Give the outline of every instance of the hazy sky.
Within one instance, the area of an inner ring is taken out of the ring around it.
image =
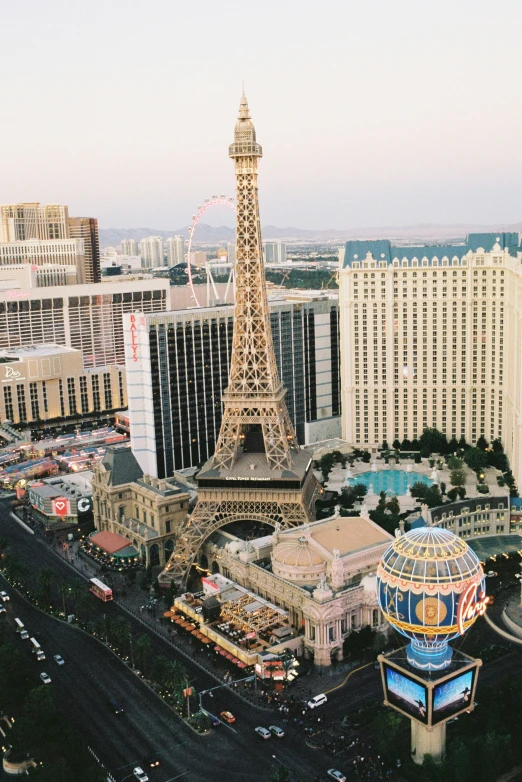
[[[2,4],[0,159],[0,203],[31,200],[69,204],[71,213],[98,216],[101,227],[177,228],[187,224],[199,203],[213,194],[234,195],[233,164],[228,158],[243,80],[264,156],[260,163],[261,222],[305,228],[342,228],[438,222],[507,223],[522,220],[522,49],[520,42],[522,6],[519,0],[356,0],[260,0],[256,2],[228,0],[27,0]],[[217,212],[209,222],[231,222]]]

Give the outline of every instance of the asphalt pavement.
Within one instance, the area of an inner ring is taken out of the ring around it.
[[[262,740],[253,730],[259,725],[278,724],[279,713],[257,708],[238,697],[232,688],[215,689],[214,697],[204,696],[203,706],[216,714],[225,709],[234,712],[237,721],[231,726],[221,725],[206,736],[197,735],[137,676],[102,643],[78,628],[44,614],[6,586],[11,595],[7,620],[12,625],[14,641],[27,651],[28,664],[34,669],[35,684],[39,684],[39,673],[43,670],[51,676],[57,704],[83,734],[90,745],[119,782],[131,773],[133,765],[142,762],[151,752],[159,756],[160,766],[150,771],[150,781],[165,782],[181,775],[190,782],[247,782],[267,778],[275,764],[285,763],[295,776],[313,779],[317,775],[326,778],[325,771],[332,766],[332,760],[326,753],[306,746],[302,729],[293,725],[283,725],[287,734],[283,739]],[[80,578],[37,536],[31,535],[10,518],[6,504],[0,501],[0,536],[8,541],[10,550],[37,571],[46,566],[52,567],[58,578]],[[28,644],[14,635],[14,616],[19,616],[31,633],[37,632],[47,657],[44,662],[37,662]],[[215,678],[184,657],[180,657],[197,692],[216,686]],[[177,652],[166,640],[151,633],[153,653],[176,658]],[[99,612],[115,616],[124,615],[143,633],[143,627],[137,618],[130,617],[118,605],[100,603]],[[350,705],[353,709],[361,698],[368,701],[367,685],[350,696]],[[124,707],[123,715],[113,715],[107,701],[108,697],[112,697]],[[332,699],[332,707],[343,708],[343,697],[340,691]],[[59,668],[52,658],[57,652],[65,658],[65,665]],[[374,700],[378,690],[378,679],[374,677]]]

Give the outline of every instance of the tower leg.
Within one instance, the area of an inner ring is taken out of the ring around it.
[[[446,738],[446,723],[434,727],[430,729],[422,725],[415,720],[411,720],[411,747],[412,759],[416,764],[421,765],[426,755],[431,755],[436,763],[441,763],[445,756]]]

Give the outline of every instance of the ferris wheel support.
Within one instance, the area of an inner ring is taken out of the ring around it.
[[[205,200],[203,205],[198,207],[198,212],[192,217],[192,224],[189,233],[187,252],[187,271],[189,279],[188,285],[191,289],[192,297],[196,307],[202,307],[197,297],[192,275],[191,260],[191,255],[193,236],[197,226],[203,214],[209,209],[216,206],[224,206],[235,210],[236,208],[232,198],[228,198],[224,195],[219,195]],[[208,272],[207,274],[207,304],[209,299]],[[218,298],[216,289],[214,284],[214,289],[216,294],[216,298]],[[228,292],[228,284],[227,286],[227,294]]]

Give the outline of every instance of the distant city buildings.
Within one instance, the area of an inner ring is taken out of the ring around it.
[[[49,287],[41,289],[0,290],[0,348],[12,348],[44,343],[52,343],[74,348],[81,351],[85,368],[124,364],[123,312],[158,312],[166,310],[170,305],[169,298],[170,288],[168,280],[160,279],[149,280],[123,281],[117,284],[104,282],[96,285],[75,285],[64,287]]]
[[[30,263],[34,265],[55,264],[76,267],[76,284],[100,282],[100,258],[98,234],[98,224],[96,218],[80,217],[69,217],[67,205],[41,205],[37,203],[22,203],[0,206],[0,265]]]
[[[145,268],[153,268],[163,266],[165,263],[163,243],[163,238],[156,236],[152,236],[143,239],[140,243],[140,249],[142,260],[142,266]]]
[[[168,265],[172,266],[186,262],[185,261],[185,241],[181,235],[175,235],[177,236],[167,238],[167,257]]]
[[[191,265],[198,267],[204,267],[208,259],[208,253],[201,251],[192,251],[190,254],[190,261]]]
[[[501,438],[518,483],[522,478],[522,359],[519,347],[522,336],[522,247],[518,233],[470,234],[464,244],[449,246],[397,247],[386,241],[349,241],[341,254],[339,281],[341,340],[343,438],[357,446],[374,447],[386,441],[418,438],[425,427],[437,427],[450,439],[464,437],[472,444],[482,435],[489,441]]]
[[[140,317],[130,315],[125,318],[127,376],[129,393],[129,413],[133,450],[144,472],[161,477],[172,475],[176,470],[197,465],[212,456],[222,417],[221,395],[227,384],[231,353],[234,307],[229,305],[215,308],[188,309]],[[339,434],[340,395],[339,374],[338,309],[337,298],[307,291],[270,302],[271,323],[276,359],[283,384],[287,388],[286,403],[300,443],[308,443]]]
[[[10,242],[25,241],[30,239],[53,240],[65,239],[69,238],[68,227],[68,207],[61,205],[42,205],[37,202],[0,205],[0,242]]]
[[[69,237],[77,239],[82,239],[84,244],[84,263],[81,268],[82,272],[78,274],[77,283],[95,283],[100,282],[101,277],[100,262],[100,253],[98,231],[98,222],[96,218],[82,217],[69,217],[68,221]]]
[[[40,266],[28,264],[0,266],[0,289],[15,291],[13,290],[18,289],[69,285],[76,284],[76,269],[71,266],[67,266],[47,264]],[[13,297],[16,295],[11,293]]]
[[[267,241],[264,243],[265,251],[265,263],[285,263],[287,260],[287,253],[286,244],[279,240],[275,241]]]
[[[116,410],[127,405],[126,381],[124,367],[109,366],[84,370],[81,351],[55,344],[34,344],[16,348],[0,350],[0,423],[7,421],[16,424],[31,424],[67,418],[78,418],[87,414]]]
[[[126,256],[139,256],[139,246],[137,241],[133,239],[123,239],[120,246],[121,251],[121,255]]]

